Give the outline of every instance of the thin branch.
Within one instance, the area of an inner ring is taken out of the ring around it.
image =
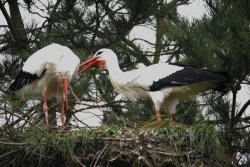
[[[250,104],[250,98],[242,107],[239,112],[235,117],[235,122],[237,123],[242,115],[246,110],[247,108]]]
[[[42,129],[33,123],[26,119],[10,111],[5,108],[0,107],[0,109],[1,109],[8,113],[17,117],[22,120],[24,120],[24,121],[29,123],[31,125],[35,127],[47,135],[49,134]]]
[[[0,156],[0,159],[8,155],[18,151],[19,150],[21,149],[17,149],[12,151],[11,151]]]
[[[250,127],[250,125],[247,125],[242,127],[236,128],[236,130],[240,130],[245,129]]]
[[[147,40],[139,38],[135,38],[130,42],[133,42],[137,40],[139,40],[147,43],[154,46],[157,44],[153,43],[152,43]]]
[[[4,51],[5,51],[11,47],[8,43],[7,45],[2,46],[0,49],[0,53]]]
[[[40,13],[36,12],[30,11],[30,8],[29,11],[30,13],[35,15],[35,14],[41,17],[41,18],[48,19],[50,19],[48,17],[44,16],[43,17]]]
[[[81,102],[80,101],[75,94],[71,86],[69,84],[69,88],[72,94],[78,102],[80,105]]]
[[[234,131],[234,127],[236,123],[235,120],[236,105],[236,96],[237,92],[233,90],[232,92],[233,96],[232,107],[231,117],[231,121],[230,130],[233,131]]]
[[[243,118],[239,118],[243,121],[247,121],[250,120],[250,116],[247,116]]]
[[[90,125],[89,127],[88,124],[85,123],[76,117],[74,113],[73,116],[77,121],[78,121],[84,125],[88,128],[91,129]]]
[[[14,146],[15,145],[20,145],[18,146],[23,145],[27,145],[29,143],[18,143],[8,142],[4,142],[0,141],[0,144],[6,145],[10,145]],[[1,157],[0,156],[0,158],[1,158]]]

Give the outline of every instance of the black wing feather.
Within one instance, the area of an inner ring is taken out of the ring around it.
[[[172,74],[166,77],[153,82],[153,83],[150,87],[150,91],[155,91],[159,90],[164,87],[169,86],[178,86],[187,85],[199,82],[211,80],[219,81],[217,89],[216,87],[215,89],[219,91],[223,91],[227,88],[225,84],[230,82],[230,78],[226,71],[216,71],[204,69],[195,68],[194,66],[178,64],[179,63],[169,63],[170,65],[174,65],[182,67],[184,67],[183,69]]]
[[[9,90],[15,91],[20,89],[26,85],[40,78],[46,71],[46,69],[44,69],[40,77],[37,76],[37,74],[32,74],[22,70],[19,74],[15,79],[13,83],[10,85]]]

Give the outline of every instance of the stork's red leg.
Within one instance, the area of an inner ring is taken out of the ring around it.
[[[50,125],[49,124],[48,119],[48,111],[49,109],[47,103],[47,94],[45,90],[44,92],[44,98],[43,109],[45,113],[45,118],[46,126]]]
[[[156,109],[156,115],[158,123],[162,123],[162,120],[160,114],[160,110],[158,109]]]
[[[62,99],[61,112],[61,118],[62,126],[64,126],[64,103],[65,99],[63,97]]]
[[[173,119],[172,115],[169,109],[167,109],[167,112],[169,116],[170,122],[172,125],[175,125],[175,123]]]

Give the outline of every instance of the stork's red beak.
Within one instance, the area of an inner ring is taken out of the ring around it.
[[[93,66],[94,66],[97,61],[97,58],[95,57],[93,57],[89,59],[79,65],[79,67],[81,67],[89,63],[91,63],[82,70],[75,75],[79,75],[86,71]]]
[[[62,82],[64,95],[65,100],[66,104],[66,108],[68,111],[68,96],[67,98],[68,90],[68,79],[66,78],[62,78]]]

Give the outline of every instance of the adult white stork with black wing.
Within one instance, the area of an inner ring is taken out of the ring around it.
[[[190,99],[201,91],[212,89],[225,92],[227,88],[226,84],[230,82],[230,78],[226,72],[220,71],[214,71],[205,69],[201,69],[191,66],[173,63],[164,63],[156,64],[143,68],[131,71],[125,72],[122,71],[119,66],[117,56],[112,50],[108,49],[99,49],[93,57],[84,62],[80,64],[80,68],[81,67],[89,63],[91,63],[76,75],[78,75],[84,72],[88,69],[93,66],[97,68],[103,67],[107,69],[109,73],[110,80],[115,90],[123,95],[132,101],[135,101],[140,98],[145,99],[151,99],[155,105],[157,120],[161,123],[160,108],[161,106],[167,111],[170,117],[171,123],[174,124],[172,114],[175,113],[175,108],[179,101],[180,100],[186,100]]]
[[[31,99],[37,99],[44,98],[43,109],[45,112],[46,121],[46,125],[48,125],[48,112],[49,108],[47,104],[47,99],[51,97],[61,98],[61,118],[62,126],[64,126],[64,102],[66,102],[66,109],[68,109],[68,98],[67,100],[68,85],[78,70],[80,62],[79,58],[71,51],[68,47],[57,44],[51,44],[39,50],[30,56],[25,63],[21,71],[12,84],[11,84],[9,89],[19,92],[22,95],[27,95]]]

